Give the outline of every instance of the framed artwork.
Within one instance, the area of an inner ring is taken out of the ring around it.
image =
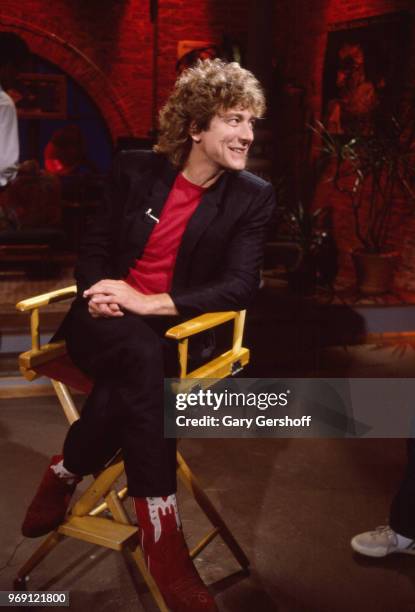
[[[206,41],[199,41],[183,40],[178,42],[177,49],[177,55],[176,72],[180,73],[185,69],[195,64],[198,59],[213,59],[220,56],[220,48],[212,42]]]
[[[382,113],[392,114],[397,113],[401,102],[405,80],[405,67],[408,63],[411,21],[409,13],[399,12],[376,17],[334,24],[329,29],[325,58],[323,80],[323,104],[322,115],[324,124],[331,133],[349,135],[358,132],[369,133],[375,117]]]
[[[31,119],[66,119],[67,111],[66,79],[64,75],[32,73],[34,74],[26,73],[19,76],[17,85],[15,89],[9,93],[14,99],[19,117]]]
[[[200,41],[190,40],[182,40],[178,41],[177,48],[177,59],[179,60],[185,55],[193,51],[200,49],[209,48],[216,45],[211,41],[204,41],[198,40]]]

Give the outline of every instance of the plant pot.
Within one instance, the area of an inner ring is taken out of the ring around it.
[[[380,253],[368,253],[358,249],[351,253],[355,268],[357,283],[360,292],[365,295],[378,295],[386,293],[391,290],[396,266],[399,259],[399,253],[395,251]]]

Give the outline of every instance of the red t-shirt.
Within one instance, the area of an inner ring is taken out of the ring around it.
[[[182,237],[190,218],[200,202],[205,188],[191,183],[180,172],[175,181],[164,206],[159,221],[154,227],[145,247],[142,257],[136,260],[134,267],[130,268],[126,282],[139,291],[145,294],[153,294],[166,292],[170,290],[176,258]]]

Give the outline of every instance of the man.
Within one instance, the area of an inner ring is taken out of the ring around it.
[[[28,48],[25,42],[18,36],[12,32],[0,32],[0,189],[5,187],[17,175],[17,165],[19,158],[19,146],[17,116],[15,105],[12,99],[5,91],[10,88],[15,84],[15,80],[29,54]]]
[[[379,527],[372,531],[365,532],[352,537],[351,544],[353,549],[361,554],[372,557],[383,557],[392,553],[415,554],[415,439],[411,438],[407,440],[408,460],[404,476],[398,491],[393,499],[390,509],[389,525]]]
[[[171,611],[217,610],[213,600],[191,563],[181,530],[176,500],[175,441],[163,438],[163,378],[177,369],[175,349],[164,337],[165,331],[179,320],[210,311],[242,309],[249,304],[258,287],[265,227],[274,206],[273,188],[267,183],[244,170],[256,120],[264,111],[264,95],[256,78],[237,64],[207,59],[182,73],[160,115],[160,137],[154,152],[121,154],[115,164],[102,215],[95,220],[84,241],[76,271],[79,294],[62,328],[71,358],[97,381],[83,409],[81,419],[72,425],[65,440],[64,454],[53,458],[23,523],[23,534],[33,537],[50,531],[63,520],[73,490],[82,475],[97,472],[121,447],[124,457],[129,493],[133,498],[146,561]]]

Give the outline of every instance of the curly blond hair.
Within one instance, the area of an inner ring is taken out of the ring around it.
[[[227,110],[232,108],[251,109],[256,117],[262,117],[265,111],[265,97],[261,85],[251,72],[243,68],[236,62],[227,63],[219,59],[209,60],[198,60],[196,65],[184,71],[177,80],[170,96],[159,114],[159,125],[160,129],[158,141],[154,148],[156,152],[166,154],[172,163],[178,167],[182,167],[190,152],[192,142],[189,133],[190,128],[193,123],[197,131],[208,129],[211,119],[221,109]]]

